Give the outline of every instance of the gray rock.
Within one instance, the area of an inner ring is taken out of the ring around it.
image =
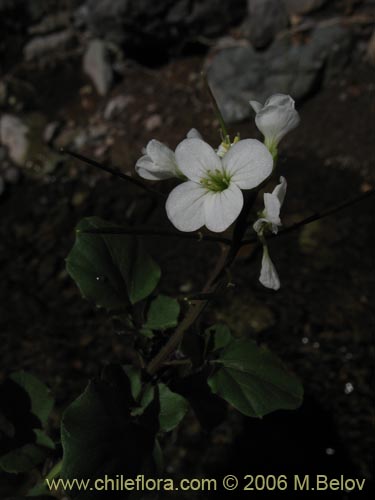
[[[249,99],[263,101],[274,93],[287,93],[297,100],[306,96],[317,86],[342,70],[349,56],[351,44],[351,37],[349,31],[337,25],[327,25],[316,28],[306,43],[302,45],[295,45],[286,37],[276,40],[266,52],[256,52],[252,46],[231,47],[220,51],[210,62],[207,69],[208,77],[225,119],[229,122],[241,121],[250,115]]]
[[[248,19],[243,26],[245,33],[248,32],[248,36],[253,46],[257,48],[264,48],[272,42],[277,34],[288,26],[289,21],[289,17],[284,5],[280,0],[248,0]]]
[[[32,35],[43,35],[54,32],[63,30],[67,26],[69,25],[70,20],[68,11],[59,11],[43,16],[41,20],[36,24],[29,27],[28,32]]]
[[[72,44],[74,36],[72,31],[68,30],[62,31],[42,36],[38,36],[31,39],[24,48],[24,56],[27,61],[33,60],[47,56],[56,51],[66,49]]]
[[[290,14],[306,14],[323,6],[328,0],[282,0],[286,6],[287,10]]]
[[[118,95],[110,100],[107,104],[105,108],[103,116],[107,120],[109,120],[121,116],[124,111],[129,104],[135,100],[132,96]]]
[[[231,26],[242,21],[246,12],[246,0],[233,0],[226,2],[219,0],[164,0],[160,2],[152,0],[87,0],[76,12],[75,19],[78,26],[86,26],[91,34],[95,37],[107,40],[116,44],[122,45],[136,57],[147,57],[146,50],[150,59],[157,57],[158,53],[165,52],[178,51],[188,42],[192,40],[196,41],[197,37],[209,37],[221,35]]]
[[[83,62],[83,67],[84,71],[92,80],[99,95],[106,95],[112,85],[113,79],[113,73],[109,58],[108,52],[105,44],[102,40],[96,39],[90,42],[84,55]]]
[[[144,124],[147,131],[151,132],[161,127],[162,123],[162,119],[161,115],[157,114],[153,114],[145,120]]]
[[[29,129],[21,120],[21,119],[13,115],[4,114],[0,119],[0,142],[7,148],[9,157],[16,165],[24,165],[29,147],[29,141],[28,137]]]

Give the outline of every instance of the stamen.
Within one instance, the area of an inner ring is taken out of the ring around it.
[[[217,192],[221,192],[229,187],[231,178],[227,173],[219,170],[220,169],[215,169],[215,171],[207,170],[207,177],[201,179],[200,184],[210,191]]]

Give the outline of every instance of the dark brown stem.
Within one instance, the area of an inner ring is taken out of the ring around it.
[[[230,246],[224,250],[219,258],[213,271],[207,281],[202,291],[202,294],[217,294],[227,285],[228,281],[227,271],[233,262],[241,246],[241,241],[246,230],[248,214],[256,198],[257,193],[249,193],[247,197],[242,211],[238,219],[234,228],[232,241]],[[168,341],[164,346],[149,363],[146,369],[150,375],[154,375],[163,365],[170,355],[179,345],[185,333],[193,324],[198,318],[207,306],[209,299],[204,300],[193,300],[190,304],[187,314]]]
[[[297,230],[306,225],[332,215],[364,200],[370,197],[375,195],[375,190],[371,190],[363,194],[319,213],[316,213],[290,226],[285,228],[277,233],[278,234],[273,234],[267,237],[267,239],[273,239],[290,233]],[[258,236],[253,236],[255,237],[242,241],[241,246],[253,244],[258,241]]]
[[[137,186],[142,189],[151,194],[159,196],[165,198],[165,194],[155,190],[151,188],[138,179],[130,176],[123,173],[116,167],[109,167],[98,162],[94,160],[77,153],[62,148],[61,152],[81,161],[93,167],[101,170],[111,174],[120,178],[125,181]]]
[[[250,210],[256,198],[257,193],[249,193],[243,210],[237,220],[233,233],[233,238],[230,247],[224,251],[218,261],[214,270],[202,291],[202,294],[216,294],[227,285],[228,281],[227,272],[232,264],[240,248],[246,244],[257,243],[259,239],[255,238],[249,240],[241,241],[248,225],[247,219]],[[186,332],[198,318],[208,304],[208,298],[207,300],[193,301],[190,305],[187,314],[168,341],[155,357],[150,361],[146,369],[150,375],[154,375],[163,365],[173,351],[177,348]],[[365,199],[375,194],[375,189],[362,195],[323,212],[309,217],[271,237],[275,237],[296,230],[302,226],[333,214]]]
[[[92,234],[103,234],[112,235],[127,234],[151,236],[156,236],[178,238],[209,242],[220,243],[226,245],[231,245],[231,240],[227,238],[205,235],[201,232],[187,233],[178,232],[166,230],[149,228],[137,228],[108,227],[104,228],[95,228],[82,231],[83,233]]]

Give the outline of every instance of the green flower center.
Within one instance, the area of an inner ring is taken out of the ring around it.
[[[227,173],[217,169],[213,171],[209,170],[207,172],[207,177],[201,179],[200,182],[203,187],[210,191],[215,192],[221,192],[228,188],[230,184],[231,176]]]

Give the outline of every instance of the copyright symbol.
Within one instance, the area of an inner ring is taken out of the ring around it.
[[[223,478],[223,487],[227,490],[232,491],[230,490],[235,490],[238,486],[238,479],[233,475],[228,475]]]

